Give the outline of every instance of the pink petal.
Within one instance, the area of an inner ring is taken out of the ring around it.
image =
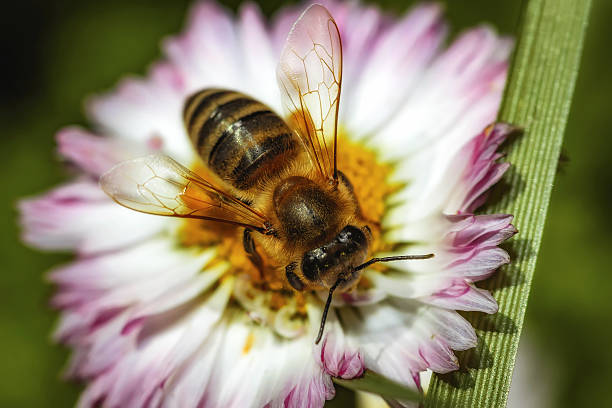
[[[452,310],[475,311],[480,311],[491,314],[498,312],[498,306],[496,301],[487,290],[477,288],[464,281],[458,281],[441,291],[435,293],[431,296],[422,300],[427,303],[443,308]]]
[[[440,372],[446,372],[457,368],[457,360],[451,349],[461,350],[472,347],[476,344],[476,337],[472,326],[456,313],[422,305],[417,302],[395,300],[360,308],[359,315],[347,308],[341,310],[341,317],[350,335],[359,339],[366,367],[408,386],[418,387],[417,374],[427,368]]]
[[[452,234],[453,245],[459,247],[478,246],[482,247],[489,246],[496,246],[512,236],[517,231],[511,224],[513,216],[505,214],[493,214],[489,215],[481,215],[475,216],[471,215],[461,216],[448,216],[456,224],[459,219],[471,220],[470,224],[463,227]]]
[[[70,249],[85,253],[94,253],[121,248],[146,238],[159,231],[167,225],[168,220],[145,214],[138,214],[116,205],[100,190],[96,183],[88,181],[79,181],[56,188],[42,197],[23,200],[18,204],[21,214],[20,220],[23,230],[23,240],[30,245],[43,249],[58,250]]]
[[[488,313],[497,312],[497,304],[488,292],[474,287],[472,283],[486,278],[502,265],[509,262],[509,255],[503,250],[496,246],[515,234],[516,230],[511,223],[512,216],[503,214],[479,215],[464,214],[443,217],[445,221],[438,221],[438,229],[430,219],[428,225],[434,232],[430,238],[433,242],[425,242],[420,248],[413,248],[414,253],[434,253],[435,257],[428,261],[397,263],[394,268],[405,272],[382,273],[374,271],[366,271],[365,273],[376,289],[393,296],[408,299],[418,299],[424,302],[448,309],[482,311]]]
[[[361,353],[345,335],[337,320],[334,316],[330,316],[326,325],[326,332],[319,345],[315,346],[315,357],[320,363],[324,371],[329,375],[346,379],[350,379],[358,377],[362,375],[365,369],[363,357]]]
[[[506,251],[500,248],[494,247],[471,251],[468,257],[464,259],[459,259],[449,264],[448,268],[452,270],[453,275],[464,277],[474,281],[482,280],[487,278],[497,270],[501,266],[510,262],[510,258]]]
[[[58,150],[60,154],[77,165],[83,170],[92,174],[98,176],[119,162],[136,156],[143,153],[142,149],[124,142],[114,139],[94,135],[78,127],[69,127],[61,130],[56,137],[58,145]]]
[[[475,137],[458,153],[453,166],[454,171],[462,175],[450,201],[446,208],[447,212],[473,212],[483,201],[479,199],[484,195],[487,190],[499,180],[508,168],[509,164],[496,162],[500,157],[497,151],[501,143],[511,134],[517,131],[516,127],[503,123],[497,123],[486,128]]]

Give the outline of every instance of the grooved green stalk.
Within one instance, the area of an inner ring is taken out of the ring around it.
[[[579,65],[582,46],[591,0],[529,0],[524,2],[516,49],[500,113],[499,119],[522,127],[525,133],[507,144],[508,161],[513,165],[504,179],[496,188],[492,197],[493,204],[486,207],[486,213],[513,213],[519,234],[505,246],[514,260],[483,285],[492,291],[500,306],[498,314],[490,316],[479,313],[466,314],[479,334],[479,343],[476,348],[460,354],[462,371],[433,377],[426,401],[426,407],[505,407],[530,288],[542,236],[545,219]]]

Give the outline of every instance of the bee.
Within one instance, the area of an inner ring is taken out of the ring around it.
[[[335,21],[324,7],[312,4],[297,20],[288,36],[277,70],[277,77],[285,112],[285,120],[262,103],[240,92],[214,88],[204,89],[189,96],[184,103],[183,118],[187,134],[211,176],[205,179],[167,156],[153,155],[118,164],[101,177],[101,188],[118,203],[136,211],[165,216],[210,220],[234,225],[244,229],[242,246],[251,260],[264,274],[267,268],[281,269],[286,288],[301,292],[321,290],[329,291],[316,343],[320,342],[333,293],[351,290],[358,282],[362,269],[376,262],[431,258],[433,254],[366,259],[370,249],[373,225],[363,216],[351,182],[337,166],[338,132],[338,113],[342,81],[342,50],[340,34]],[[269,264],[263,265],[261,253],[265,254]]]

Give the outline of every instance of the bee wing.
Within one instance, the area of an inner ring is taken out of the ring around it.
[[[315,4],[309,7],[296,22],[289,34],[277,68],[277,78],[288,122],[299,134],[313,162],[324,177],[337,180],[337,167],[336,160],[338,112],[342,78],[342,50],[339,30],[333,18],[323,6]]]
[[[244,226],[260,232],[267,232],[270,226],[264,215],[205,180],[169,157],[162,155],[152,155],[119,163],[100,178],[100,186],[111,198],[121,205],[137,211],[152,214],[185,218],[197,218],[229,223]]]

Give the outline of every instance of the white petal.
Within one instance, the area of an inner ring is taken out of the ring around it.
[[[278,54],[273,48],[260,11],[256,4],[248,3],[242,6],[238,27],[238,37],[241,45],[245,70],[248,77],[248,83],[243,91],[247,94],[266,104],[278,113],[281,112],[280,98],[276,81],[275,72]]]
[[[186,80],[186,86],[190,93],[205,87],[220,87],[230,89],[242,89],[244,85],[244,74],[242,63],[240,59],[240,48],[237,41],[235,26],[228,12],[215,3],[211,2],[202,2],[196,4],[191,12],[187,28],[181,36],[166,41],[164,45],[165,52],[179,69]]]
[[[446,52],[436,60],[399,113],[389,122],[388,126],[373,137],[370,143],[382,152],[388,160],[399,162],[393,177],[409,185],[393,198],[404,205],[393,208],[391,217],[395,219],[402,218],[407,222],[416,221],[429,215],[438,213],[444,209],[462,173],[452,168],[453,158],[468,141],[479,133],[484,127],[495,119],[507,70],[506,60],[510,47],[508,40],[497,38],[489,29],[481,28],[466,33]]]
[[[102,372],[87,389],[82,400],[89,400],[88,394],[97,394],[104,397],[105,406],[146,406],[149,401],[162,398],[158,394],[171,374],[177,374],[184,363],[209,336],[214,325],[221,316],[231,293],[232,282],[229,278],[217,290],[203,301],[192,304],[189,308],[171,316],[167,316],[152,324],[137,336],[115,334],[124,347],[121,354],[114,356],[116,364]],[[90,353],[94,358],[98,357],[93,347]],[[110,356],[100,361],[110,361]]]
[[[221,264],[204,270],[187,280],[167,288],[166,292],[155,298],[145,303],[142,303],[132,311],[132,315],[123,330],[123,333],[128,333],[136,327],[146,324],[148,319],[186,303],[205,291],[219,279],[221,275],[227,271],[229,265]]]
[[[376,134],[375,141],[391,148],[388,153],[400,153],[405,154],[444,140],[449,157],[458,149],[494,119],[499,104],[507,66],[506,59],[510,50],[510,45],[507,40],[498,38],[489,28],[480,28],[464,33],[446,52],[436,59],[419,83],[417,88],[395,118],[391,120],[386,128]]]
[[[188,250],[178,249],[174,243],[166,237],[158,237],[124,249],[119,251],[94,257],[89,257],[56,269],[51,273],[50,278],[55,283],[82,287],[84,289],[110,290],[132,285],[142,285],[146,282],[162,275],[177,282],[183,274],[177,271],[177,268],[193,263],[193,269],[190,268],[190,274],[194,274],[206,263],[211,259],[214,253],[210,251],[202,252],[194,249]],[[171,281],[165,281],[161,286],[167,286]]]
[[[133,141],[149,148],[149,150],[160,150],[186,164],[190,164],[195,158],[195,154],[183,125],[182,116],[183,100],[188,91],[186,83],[187,79],[184,74],[168,64],[160,64],[153,67],[149,79],[125,79],[119,85],[116,91],[90,99],[88,103],[88,111],[92,119],[101,126],[106,133]]]
[[[372,134],[379,126],[388,122],[398,111],[408,98],[412,98],[412,89],[418,84],[430,60],[436,53],[445,33],[445,28],[440,19],[442,11],[438,5],[420,6],[408,14],[404,19],[391,27],[377,38],[377,42],[368,51],[368,57],[358,63],[365,65],[361,73],[354,83],[347,83],[346,88],[351,89],[351,94],[345,102],[345,119],[349,132],[356,137]],[[410,122],[403,122],[404,129],[410,126]],[[396,140],[400,134],[395,134]]]
[[[314,406],[320,406],[330,395],[329,386],[333,392],[329,379],[325,380],[323,374],[312,358],[310,340],[303,337],[298,340],[283,340],[267,329],[249,323],[236,316],[228,319],[213,337],[203,344],[197,354],[191,359],[192,363],[167,385],[168,391],[164,406],[195,406],[195,401],[203,406],[224,407],[263,406],[269,403],[271,407],[290,406],[298,401],[303,406],[308,406],[308,400]],[[187,390],[192,390],[192,395],[187,394]]]

